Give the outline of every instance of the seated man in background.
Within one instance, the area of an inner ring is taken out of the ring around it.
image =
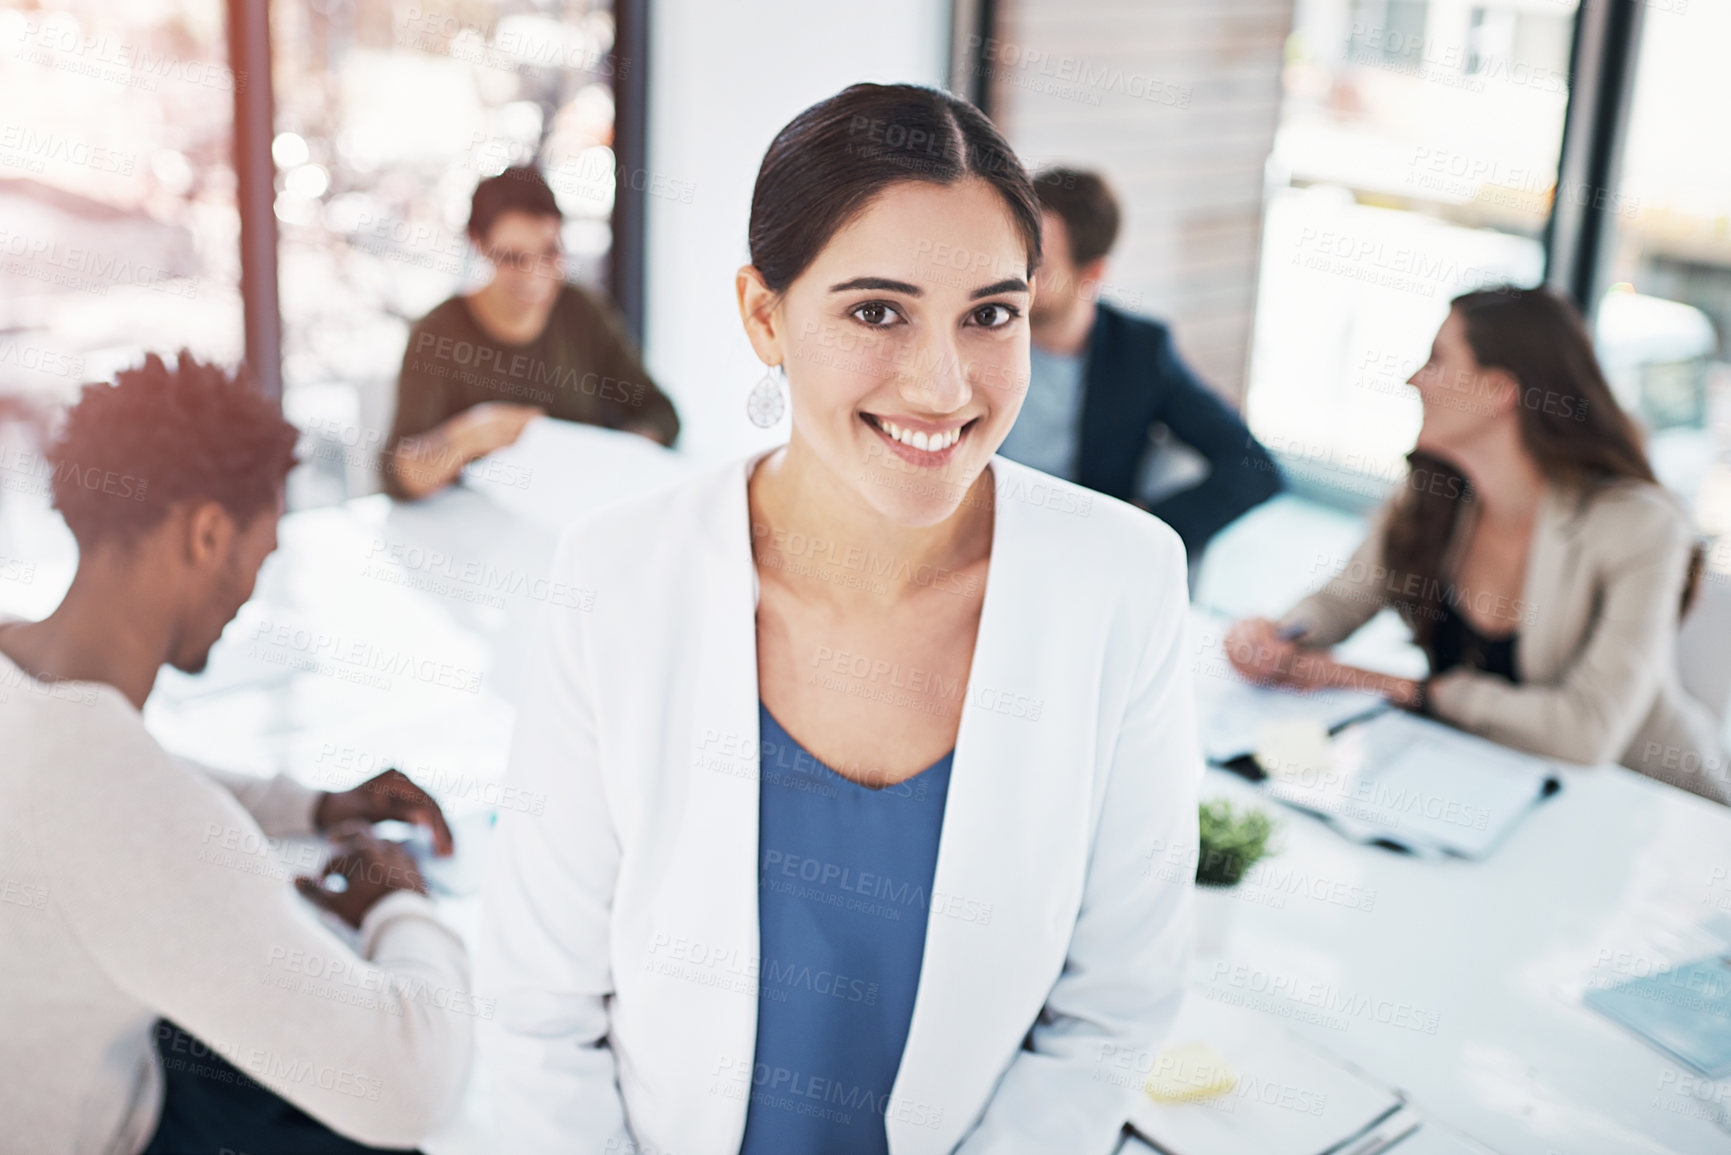
[[[1196,378],[1179,356],[1165,324],[1126,313],[1097,300],[1119,226],[1119,209],[1113,193],[1098,174],[1054,167],[1034,178],[1043,209],[1043,259],[1031,312],[1031,377],[1023,408],[999,452],[1006,457],[1146,508],[1178,532],[1194,565],[1209,539],[1229,522],[1281,490],[1281,478],[1271,458],[1228,404]],[[1198,484],[1148,506],[1135,489],[1153,429],[1160,424],[1207,459],[1211,472]]]
[[[51,450],[54,501],[79,545],[79,567],[60,605],[45,620],[0,622],[0,888],[0,1148],[21,1152],[97,1153],[253,1151],[350,1152],[364,1149],[326,1129],[392,1148],[416,1144],[454,1108],[468,1071],[473,1016],[452,1010],[469,984],[462,942],[438,920],[406,851],[364,833],[362,823],[393,817],[431,824],[439,849],[449,853],[451,838],[435,803],[395,771],[345,794],[317,793],[290,780],[216,776],[168,754],[148,733],[141,715],[162,664],[193,674],[253,589],[259,566],[272,550],[297,434],[265,396],[183,352],[173,370],[154,354],[111,384],[89,384]],[[268,840],[351,825],[323,877],[343,876],[340,891],[302,877],[300,893],[359,931],[352,949],[290,888]]]
[[[552,191],[536,168],[523,165],[481,182],[474,192],[467,234],[494,269],[493,280],[476,292],[449,298],[412,327],[399,380],[395,420],[380,463],[386,491],[399,498],[422,497],[448,485],[469,462],[515,442],[529,420],[542,415],[637,433],[670,447],[680,427],[672,402],[652,382],[610,307],[592,292],[565,281],[565,260],[560,235],[563,218]]]

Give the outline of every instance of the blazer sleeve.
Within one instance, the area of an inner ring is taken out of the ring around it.
[[[1596,570],[1601,589],[1598,614],[1575,660],[1556,683],[1515,685],[1502,678],[1475,671],[1453,670],[1432,680],[1429,694],[1432,712],[1447,721],[1505,745],[1589,766],[1615,760],[1624,751],[1650,710],[1673,656],[1681,593],[1692,540],[1687,518],[1673,506],[1630,502],[1638,514],[1600,528],[1588,548],[1615,551],[1615,560]],[[1575,569],[1566,580],[1595,580]]]
[[[540,647],[516,723],[506,779],[533,803],[525,810],[500,811],[484,905],[484,933],[478,961],[481,988],[496,1001],[496,1019],[482,1026],[481,1043],[494,1082],[498,1150],[521,1154],[632,1151],[614,1055],[609,1045],[610,921],[620,850],[600,772],[593,680],[583,650],[580,612],[544,608]],[[554,573],[573,570],[573,535],[562,539]]]
[[[1062,971],[1024,1045],[1011,1063],[976,1127],[957,1149],[956,1155],[1041,1155],[1060,1151],[1076,1155],[1106,1155],[1114,1149],[1140,1088],[1120,1078],[1120,1058],[1152,1054],[1161,1045],[1182,1004],[1192,947],[1193,872],[1185,869],[1173,880],[1150,869],[1158,851],[1199,845],[1197,795],[1202,770],[1190,667],[1184,647],[1184,558],[1175,548],[1157,572],[1176,607],[1156,626],[1141,655],[1121,725],[1113,743],[1082,899]],[[1147,1069],[1147,1062],[1130,1062],[1130,1069]]]
[[[1392,501],[1380,508],[1371,520],[1364,538],[1344,566],[1319,589],[1300,601],[1280,618],[1280,627],[1302,625],[1306,630],[1304,642],[1307,646],[1332,646],[1344,641],[1388,604],[1388,572],[1383,560],[1382,542],[1387,521],[1392,512]]]
[[[1202,482],[1156,503],[1149,511],[1178,532],[1191,556],[1197,556],[1216,533],[1253,507],[1281,492],[1282,478],[1272,458],[1250,432],[1242,417],[1197,377],[1179,355],[1168,332],[1163,340],[1153,368],[1157,393],[1164,400],[1158,417],[1176,437],[1208,459],[1210,472]]]

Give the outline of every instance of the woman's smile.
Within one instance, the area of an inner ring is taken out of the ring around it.
[[[949,462],[955,448],[979,418],[961,422],[936,423],[903,416],[892,418],[861,411],[861,419],[889,448],[900,459],[914,465],[924,467],[939,467]]]

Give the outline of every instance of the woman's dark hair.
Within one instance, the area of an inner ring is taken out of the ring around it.
[[[1587,491],[1617,480],[1656,481],[1636,426],[1615,399],[1597,361],[1586,325],[1570,301],[1550,289],[1495,286],[1457,296],[1450,307],[1462,319],[1467,343],[1480,369],[1502,369],[1514,377],[1521,443],[1549,482]],[[1409,475],[1384,532],[1383,555],[1394,587],[1411,592],[1392,601],[1427,652],[1452,576],[1440,571],[1462,509],[1476,498],[1469,481],[1454,464],[1437,455],[1417,450],[1408,455]]]
[[[47,454],[54,502],[81,548],[114,539],[123,544],[155,526],[179,502],[217,501],[243,526],[262,513],[275,517],[276,496],[295,461],[296,428],[284,420],[276,403],[257,389],[244,374],[231,374],[182,350],[173,369],[152,352],[140,366],[118,372],[113,383],[88,383]]]
[[[562,219],[562,214],[552,190],[538,169],[531,165],[511,167],[478,183],[473,195],[467,233],[478,242],[485,238],[503,213],[516,211],[535,216],[549,216]]]
[[[1003,137],[979,108],[946,93],[922,86],[858,83],[806,109],[780,130],[764,156],[754,189],[749,226],[750,261],[773,292],[782,293],[809,266],[834,235],[863,211],[877,194],[897,182],[920,181],[949,186],[971,176],[985,180],[1000,194],[1027,249],[1027,271],[1030,276],[1040,263],[1041,210],[1031,180]]]

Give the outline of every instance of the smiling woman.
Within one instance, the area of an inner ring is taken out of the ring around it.
[[[1200,766],[1184,641],[1185,557],[1176,535],[1145,513],[995,456],[1020,408],[1029,373],[1028,313],[1040,259],[1039,210],[1029,178],[990,121],[968,103],[924,87],[855,85],[797,116],[769,147],[752,198],[749,263],[735,278],[742,323],[760,359],[785,370],[793,421],[788,443],[683,484],[598,513],[568,530],[557,565],[611,610],[549,619],[543,664],[519,716],[510,775],[548,802],[535,818],[505,816],[487,904],[485,982],[500,1011],[489,1035],[508,1150],[657,1150],[687,1153],[1112,1151],[1138,1087],[1102,1076],[1105,1055],[1152,1055],[1178,1006],[1189,943],[1190,872],[1166,880],[1145,868],[1151,852],[1195,847]]]
[[[903,86],[861,85],[801,113],[774,140],[759,171],[749,232],[752,261],[736,278],[741,311],[754,348],[765,363],[786,365],[794,411],[793,470],[800,477],[804,449],[851,483],[863,508],[922,526],[949,516],[977,481],[1016,417],[1027,384],[1029,290],[1040,259],[1040,209],[1029,178],[990,122],[973,106]],[[785,462],[772,460],[769,473],[779,474]],[[976,522],[983,510],[977,500],[970,505]]]

